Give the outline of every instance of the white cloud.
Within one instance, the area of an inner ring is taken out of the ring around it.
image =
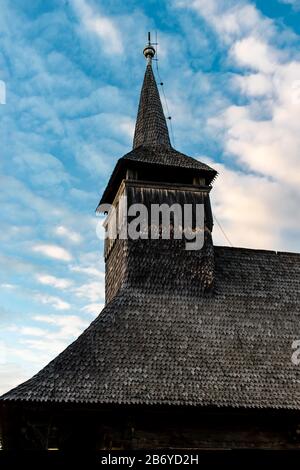
[[[92,303],[87,305],[80,309],[84,312],[96,317],[102,310],[104,306],[104,304],[102,303]]]
[[[268,96],[273,93],[272,84],[269,77],[261,73],[253,73],[255,74],[243,75],[235,75],[232,79],[236,87],[240,88],[241,92],[249,97],[253,97]]]
[[[69,303],[58,297],[45,294],[42,294],[38,293],[34,295],[35,300],[43,304],[48,304],[50,305],[57,310],[69,310],[71,307]]]
[[[80,243],[82,240],[82,236],[77,232],[73,231],[66,227],[62,225],[58,225],[60,226],[55,227],[54,232],[56,235],[67,238],[70,241],[74,243]]]
[[[54,354],[56,354],[61,351],[64,346],[60,342],[60,348],[54,339],[47,344],[45,340],[45,335],[41,340],[37,339],[31,341],[39,341],[44,342],[44,351],[38,350],[30,349],[30,346],[26,344],[27,340],[22,337],[24,336],[19,336],[15,347],[7,347],[7,355],[10,359],[10,361],[17,361],[29,366],[30,368],[34,367],[34,374],[42,367],[47,364]],[[26,378],[30,378],[32,376],[32,372],[31,374]]]
[[[278,52],[264,41],[264,40],[256,38],[255,36],[249,36],[233,43],[231,50],[232,55],[234,60],[241,66],[248,67],[260,72],[267,73],[272,73],[278,65],[279,59]]]
[[[197,11],[214,29],[220,41],[227,49],[227,64],[239,67],[230,80],[240,105],[229,104],[207,121],[211,134],[218,136],[228,166],[223,165],[219,168],[220,174],[214,185],[212,196],[214,201],[213,210],[234,245],[239,245],[259,248],[292,249],[297,248],[293,240],[300,236],[300,221],[295,215],[300,201],[300,161],[299,157],[300,139],[300,64],[298,52],[295,48],[295,35],[286,29],[282,32],[274,21],[265,17],[249,2],[212,1],[196,0],[190,2],[181,0],[180,5]],[[224,243],[224,239],[216,224],[215,232],[217,240]],[[232,163],[236,164],[234,169],[228,169]]]
[[[42,244],[37,244],[32,247],[32,250],[35,252],[40,253],[48,257],[56,259],[63,261],[71,261],[72,259],[72,255],[65,249],[61,247],[56,245]]]
[[[70,266],[70,271],[78,273],[83,274],[94,277],[98,277],[102,279],[104,279],[105,274],[97,268],[93,266],[79,266],[73,265],[75,266]]]
[[[17,332],[22,335],[31,336],[36,336],[40,337],[44,336],[45,332],[46,331],[42,329],[37,327],[18,327],[15,325],[12,326],[6,329]]]
[[[245,1],[239,2],[235,0],[210,0],[208,3],[207,0],[177,0],[174,4],[178,7],[191,9],[195,11],[204,18],[207,22],[211,24],[221,38],[222,42],[229,43],[247,35],[251,34],[267,36],[273,31],[273,24],[271,20],[265,17],[256,9],[255,5]]]
[[[105,294],[105,287],[104,282],[98,281],[93,281],[84,284],[79,287],[75,288],[74,291],[75,295],[79,298],[88,299],[90,302],[95,303],[100,301],[104,298]]]
[[[33,317],[34,320],[40,322],[55,326],[59,329],[51,334],[51,337],[58,339],[67,339],[74,338],[81,334],[85,328],[89,325],[89,321],[78,316],[74,315],[38,315]]]
[[[211,120],[210,124],[224,130],[224,146],[226,151],[236,157],[241,165],[248,170],[254,171],[299,189],[300,179],[300,161],[299,157],[300,137],[300,100],[297,96],[299,92],[295,86],[296,78],[300,76],[300,62],[291,62],[282,66],[278,66],[272,77],[264,76],[264,81],[269,83],[269,90],[266,86],[265,94],[260,93],[259,101],[253,101],[244,106],[230,106],[216,119]],[[236,81],[237,85],[247,96],[252,97],[254,93],[258,95],[257,91],[250,85],[248,76],[240,76]]]
[[[224,165],[213,162],[208,160],[211,165],[221,174],[215,181],[213,190],[211,194],[214,215],[222,227],[233,246],[245,246],[251,248],[281,248],[280,227],[283,222],[282,213],[282,207],[280,191],[280,185],[270,181],[265,177],[243,173],[231,170]],[[228,245],[227,241],[216,223],[214,226],[214,243],[222,245]]]
[[[58,278],[54,276],[46,274],[39,274],[41,273],[36,274],[37,281],[44,285],[48,285],[59,289],[66,289],[70,287],[73,283],[73,281],[69,279],[62,278]]]
[[[0,342],[0,394],[4,393],[20,383],[28,379],[34,374],[48,363],[54,357],[67,347],[70,342],[80,335],[90,322],[75,315],[37,315],[32,318],[36,322],[46,324],[49,328],[46,329],[34,326],[21,327],[16,325],[9,326],[9,331],[14,332],[18,335],[13,348]],[[23,364],[27,364],[27,367],[20,365],[21,360]]]
[[[30,378],[31,373],[24,367],[11,361],[4,364],[0,364],[0,375],[1,379],[0,384],[0,395],[1,395],[16,386],[20,383]]]
[[[72,4],[82,23],[85,28],[99,37],[102,43],[105,52],[111,55],[114,54],[120,55],[123,51],[123,44],[117,27],[112,19],[99,13],[99,11],[93,8],[84,0],[73,0]]]

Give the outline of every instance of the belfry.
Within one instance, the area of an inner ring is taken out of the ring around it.
[[[170,448],[193,449],[275,449],[300,448],[300,369],[291,362],[293,341],[300,335],[300,255],[259,250],[213,246],[213,217],[209,195],[218,172],[207,165],[174,149],[171,144],[168,129],[152,67],[155,49],[150,40],[144,50],[147,63],[140,98],[132,149],[117,162],[100,202],[98,210],[108,203],[119,212],[121,197],[126,196],[128,206],[142,203],[150,210],[152,205],[188,205],[194,209],[198,204],[204,207],[204,243],[200,250],[186,250],[186,240],[173,237],[141,237],[136,239],[106,238],[104,252],[106,271],[106,305],[99,315],[79,337],[35,376],[0,397],[3,447],[7,449],[45,449],[50,448],[119,449]],[[110,225],[110,212],[105,223]]]

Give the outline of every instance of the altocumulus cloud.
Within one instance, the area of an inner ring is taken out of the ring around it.
[[[55,310],[69,310],[72,306],[67,302],[59,297],[46,294],[37,293],[34,296],[35,299],[43,304],[51,305]]]
[[[118,27],[117,27],[112,19],[100,13],[99,10],[92,8],[88,2],[84,0],[73,0],[72,3],[79,18],[83,26],[89,31],[97,35],[101,40],[105,51],[110,54],[123,54],[123,45]]]
[[[300,137],[300,64],[297,46],[299,39],[289,31],[283,30],[273,21],[263,16],[251,2],[237,2],[211,1],[207,7],[207,2],[200,0],[190,2],[180,0],[175,3],[178,8],[188,8],[197,13],[212,29],[225,50],[228,64],[236,68],[229,79],[234,95],[231,103],[218,110],[218,114],[208,118],[207,124],[219,138],[224,157],[238,165],[238,171],[227,166],[220,167],[221,175],[212,194],[215,201],[216,212],[230,235],[234,244],[251,247],[299,250],[300,221],[294,217],[300,202],[300,161],[299,157]],[[219,232],[216,240],[221,241]],[[230,183],[230,192],[226,183]]]
[[[36,276],[37,280],[42,284],[51,286],[55,288],[62,289],[66,289],[70,287],[73,283],[73,281],[69,279],[62,278],[58,278],[52,275],[46,274],[37,273]]]
[[[6,331],[12,338],[11,345],[8,346],[4,343],[0,343],[0,372],[1,376],[0,389],[0,393],[4,392],[10,388],[25,380],[40,368],[41,363],[46,363],[51,360],[54,356],[60,352],[88,326],[89,320],[81,318],[75,315],[35,315],[32,319],[34,326],[26,327],[12,324]]]
[[[82,240],[82,236],[77,232],[70,230],[69,228],[62,225],[55,227],[54,232],[56,235],[67,238],[70,241],[74,243],[80,243]]]
[[[66,249],[56,245],[44,244],[37,244],[33,246],[32,247],[32,251],[43,255],[48,257],[63,261],[71,261],[72,259],[72,255]]]

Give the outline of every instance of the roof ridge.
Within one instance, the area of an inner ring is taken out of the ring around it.
[[[235,246],[219,245],[214,245],[214,248],[217,249],[225,249],[233,251],[255,252],[260,253],[269,253],[278,254],[278,252],[276,250],[256,248],[252,248],[239,246]]]
[[[277,255],[283,255],[300,256],[300,253],[296,252],[284,251],[268,249],[256,248],[243,247],[235,246],[218,245],[214,245],[214,249],[225,249],[233,251],[255,252],[258,253],[271,253]]]

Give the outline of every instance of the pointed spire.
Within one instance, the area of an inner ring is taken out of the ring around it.
[[[141,92],[135,131],[133,143],[133,149],[141,145],[149,146],[162,145],[169,147],[171,147],[168,129],[155,79],[152,68],[152,59],[155,54],[155,50],[150,41],[150,33],[148,33],[148,43],[143,52],[147,60],[147,65]]]

